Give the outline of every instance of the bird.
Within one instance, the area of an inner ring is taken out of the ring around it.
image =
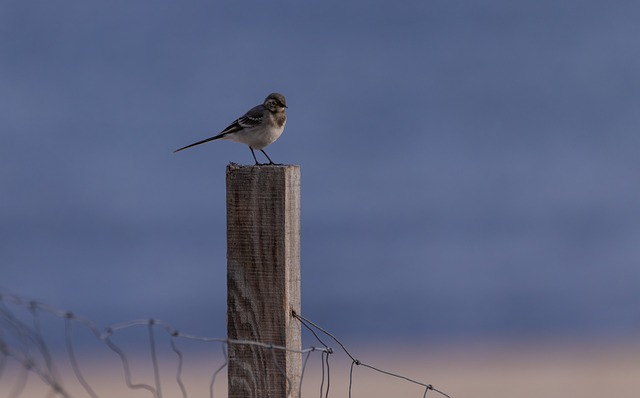
[[[265,99],[263,103],[254,107],[233,122],[218,134],[212,137],[205,139],[175,150],[174,153],[202,144],[219,139],[228,140],[248,145],[255,161],[256,165],[264,165],[259,163],[254,152],[254,149],[260,150],[266,157],[269,161],[268,165],[276,165],[266,153],[263,149],[278,139],[284,130],[286,122],[286,109],[287,107],[285,97],[279,93],[271,93]]]

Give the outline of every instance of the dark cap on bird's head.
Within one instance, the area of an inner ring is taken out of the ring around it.
[[[265,103],[270,100],[274,100],[277,104],[285,108],[287,108],[285,97],[282,94],[278,93],[271,93],[266,97],[265,102]]]

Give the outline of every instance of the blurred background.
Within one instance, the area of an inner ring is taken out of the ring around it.
[[[242,2],[115,0],[108,2],[3,0],[0,4],[0,280],[2,290],[45,301],[86,316],[101,326],[130,319],[156,317],[193,334],[224,337],[226,304],[225,167],[230,162],[253,163],[247,146],[221,141],[174,154],[173,150],[217,133],[273,91],[284,93],[289,107],[286,131],[266,152],[274,161],[302,166],[302,313],[354,345],[395,347],[398,343],[437,347],[442,357],[468,364],[459,347],[556,347],[582,340],[588,346],[638,347],[640,266],[640,135],[640,3],[631,1],[404,1]],[[461,381],[452,369],[447,376]],[[456,393],[452,384],[442,390]]]

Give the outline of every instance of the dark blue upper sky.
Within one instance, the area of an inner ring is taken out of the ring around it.
[[[225,334],[225,167],[228,162],[252,163],[250,151],[240,144],[217,142],[176,154],[174,149],[215,134],[274,90],[285,94],[289,106],[286,133],[267,150],[274,161],[302,165],[302,263],[303,313],[336,332],[370,339],[379,336],[443,337],[620,336],[639,332],[640,274],[640,136],[640,3],[632,1],[380,1],[268,2],[221,4],[208,1],[109,1],[6,1],[0,7],[0,287],[80,313],[102,324],[144,317],[160,317],[183,331],[220,336]]]

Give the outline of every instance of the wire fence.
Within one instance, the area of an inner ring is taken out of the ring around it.
[[[300,392],[307,372],[307,365],[312,355],[319,355],[321,363],[319,393],[320,398],[327,398],[334,395],[344,396],[344,391],[331,389],[332,370],[330,358],[341,351],[351,361],[348,377],[348,397],[352,398],[352,392],[356,382],[353,371],[355,366],[361,366],[381,374],[419,387],[423,398],[431,391],[445,397],[451,397],[432,385],[402,375],[387,371],[357,359],[336,336],[300,314],[292,314],[320,346],[311,346],[300,351],[262,342],[197,336],[181,332],[162,320],[146,319],[128,321],[100,328],[92,321],[69,311],[65,311],[38,301],[0,292],[0,391],[6,391],[7,396],[13,398],[32,396],[27,390],[28,384],[37,383],[44,385],[47,397],[71,397],[80,396],[99,397],[110,396],[91,383],[78,352],[82,347],[78,340],[78,329],[83,329],[115,355],[126,387],[130,392],[146,391],[145,396],[162,398],[169,381],[161,379],[161,349],[160,336],[169,341],[167,349],[174,357],[171,383],[183,398],[189,397],[186,380],[185,365],[185,342],[217,344],[222,348],[222,363],[211,366],[208,384],[209,397],[214,398],[221,373],[228,364],[228,346],[233,345],[251,345],[270,351],[272,359],[278,369],[282,369],[277,359],[276,352],[285,350],[299,353],[303,356],[302,375],[300,379]],[[147,383],[134,381],[133,360],[134,354],[113,338],[125,331],[143,327],[143,340],[150,354],[151,382]],[[57,328],[62,336],[64,349],[58,354],[46,337],[52,332],[51,328]],[[62,362],[70,366],[71,379],[62,377]],[[339,350],[335,350],[324,341],[331,341],[339,346]],[[30,375],[36,375],[40,381],[29,381]]]

